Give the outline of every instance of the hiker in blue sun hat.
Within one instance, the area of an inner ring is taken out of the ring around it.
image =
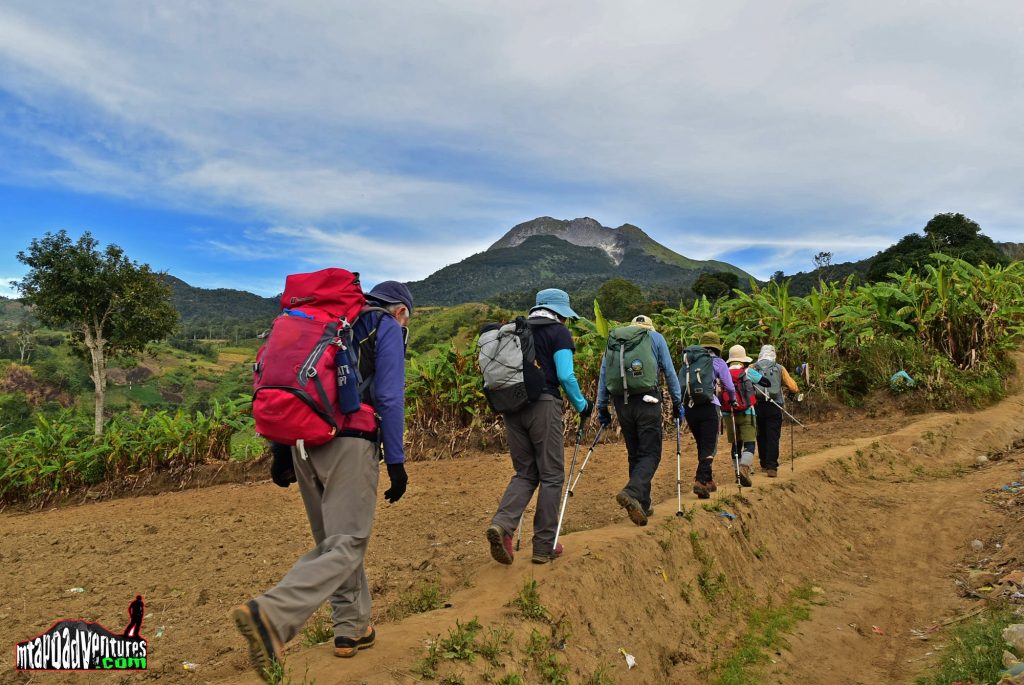
[[[580,317],[571,307],[568,293],[552,288],[539,291],[526,321],[532,335],[536,358],[544,375],[543,389],[537,399],[517,411],[502,413],[514,472],[486,534],[492,557],[501,564],[512,564],[514,555],[512,535],[519,526],[521,517],[535,490],[540,489],[533,524],[533,562],[540,564],[552,561],[562,554],[562,544],[555,544],[561,494],[564,483],[564,428],[562,394],[563,390],[583,422],[590,416],[594,405],[583,396],[575,375],[573,363],[574,341],[564,321]]]

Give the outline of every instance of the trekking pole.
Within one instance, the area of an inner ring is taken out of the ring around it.
[[[680,435],[680,418],[675,418],[676,439],[677,473],[677,508],[676,517],[683,517],[684,513],[682,509],[681,496],[681,458]]]
[[[523,521],[526,517],[526,513],[525,509],[520,519],[517,528],[515,548],[516,551],[519,551],[521,543],[522,533],[522,529]]]
[[[582,440],[583,432],[582,421],[577,431],[575,445],[566,484],[567,488],[563,496],[552,549],[556,549],[557,544],[561,529],[569,494],[568,486],[571,481],[578,452]]]
[[[583,461],[579,470],[568,491],[570,497],[574,495],[574,490],[584,471],[605,427],[606,426],[601,425],[598,430],[594,440]]]
[[[806,429],[805,425],[797,419],[783,407],[771,398],[769,394],[762,388],[755,385],[755,389],[760,392],[763,398],[775,406],[785,415],[789,418],[796,424]]]
[[[734,463],[736,480],[738,487],[742,492],[742,483],[740,479],[740,454],[742,445],[735,420],[735,410],[730,412],[730,416],[732,421],[733,431],[733,437],[732,454]]]

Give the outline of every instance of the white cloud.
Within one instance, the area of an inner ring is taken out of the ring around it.
[[[430,3],[249,2],[241,4],[15,2],[0,11],[0,86],[33,111],[53,118],[63,108],[87,116],[88,125],[11,122],[6,134],[46,148],[45,169],[3,169],[4,178],[54,182],[89,192],[113,193],[197,211],[237,214],[269,226],[317,225],[358,244],[367,258],[380,259],[380,241],[401,234],[411,249],[382,255],[409,261],[411,271],[432,270],[492,240],[517,221],[543,214],[607,216],[606,208],[673,246],[687,217],[724,214],[759,227],[760,238],[783,261],[836,244],[861,257],[920,226],[937,211],[963,211],[995,239],[1020,240],[1024,198],[1024,131],[1018,121],[1024,102],[1017,67],[1024,59],[1019,33],[1024,7],[1018,2],[912,4],[787,2],[714,4],[700,2]],[[723,255],[735,246],[717,239],[690,257]],[[654,232],[637,217],[655,215],[663,229]],[[376,235],[343,228],[363,224],[377,226]]]

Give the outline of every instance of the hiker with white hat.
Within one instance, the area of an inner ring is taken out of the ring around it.
[[[725,421],[726,433],[731,446],[733,461],[738,460],[738,477],[741,485],[747,487],[752,485],[751,475],[756,443],[756,414],[757,394],[754,388],[755,384],[765,387],[769,387],[769,381],[756,369],[749,366],[754,360],[747,355],[744,346],[737,344],[730,348],[727,362],[736,392],[723,391],[723,412],[731,415]]]
[[[779,462],[779,446],[782,430],[783,409],[785,402],[785,389],[795,396],[797,401],[802,401],[803,397],[797,384],[790,375],[785,367],[778,363],[774,346],[767,344],[762,346],[754,366],[769,382],[768,388],[757,392],[766,401],[761,402],[756,415],[758,453],[761,466],[769,478],[777,477]]]

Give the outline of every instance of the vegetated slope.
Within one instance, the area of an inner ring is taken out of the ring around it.
[[[609,278],[622,277],[644,286],[665,285],[680,287],[690,284],[703,272],[730,271],[745,279],[750,276],[735,266],[719,261],[700,261],[687,258],[654,241],[636,226],[626,224],[617,228],[608,228],[589,218],[566,221],[542,217],[515,227],[486,251],[445,267],[423,280],[409,283],[418,303],[444,305],[485,300],[510,291],[529,291],[547,287],[594,290]]]
[[[518,672],[524,682],[547,682],[538,670],[549,657],[576,682],[584,681],[603,665],[612,682],[659,683],[710,682],[748,629],[752,608],[789,603],[798,587],[820,586],[815,603],[844,603],[842,616],[815,605],[799,646],[804,664],[777,655],[773,683],[903,682],[926,664],[919,659],[935,647],[906,638],[909,628],[961,613],[962,601],[949,593],[949,545],[988,521],[978,518],[978,492],[1008,478],[998,467],[964,474],[978,452],[1003,449],[1024,434],[1024,410],[1019,394],[990,409],[966,415],[934,414],[912,420],[897,416],[828,422],[796,434],[796,472],[784,468],[776,482],[759,476],[741,499],[727,479],[728,462],[716,464],[722,488],[706,510],[687,492],[683,502],[689,518],[676,517],[673,441],[665,441],[663,465],[653,482],[657,516],[642,530],[627,522],[612,498],[627,476],[622,444],[598,445],[566,513],[565,557],[548,567],[529,564],[530,506],[524,533],[524,551],[509,568],[491,562],[482,534],[511,472],[505,455],[409,464],[411,490],[399,504],[379,506],[367,569],[374,597],[378,644],[349,661],[335,659],[330,644],[307,648],[297,639],[286,653],[291,676],[325,683],[415,683],[410,668],[424,655],[427,642],[476,617],[485,630],[507,628],[509,639],[499,641],[496,666],[479,654],[471,664],[442,659],[441,675],[465,673],[467,683]],[[0,598],[0,640],[12,644],[43,631],[57,617],[88,617],[116,631],[128,601],[141,591],[148,604],[142,634],[150,640],[150,672],[168,681],[259,682],[247,665],[244,644],[225,615],[226,609],[274,584],[311,543],[298,493],[262,482],[119,500],[31,514],[0,513],[0,555],[12,576],[20,578],[18,594]],[[526,621],[505,605],[533,578],[550,620]],[[450,607],[399,619],[429,585],[439,588]],[[814,639],[841,630],[842,651],[814,650]],[[693,469],[693,446],[684,434],[683,472]],[[639,666],[627,673],[620,647],[635,655]],[[77,682],[73,674],[51,674],[55,682]],[[872,634],[871,625],[881,622],[885,636]],[[195,672],[182,670],[184,661],[197,664]],[[720,508],[738,518],[722,518]]]
[[[254,321],[262,321],[266,324],[279,313],[279,298],[267,298],[242,290],[224,288],[208,289],[194,287],[180,279],[170,275],[164,275],[163,279],[170,286],[172,293],[172,301],[179,314],[181,324],[185,325],[227,320]]]

